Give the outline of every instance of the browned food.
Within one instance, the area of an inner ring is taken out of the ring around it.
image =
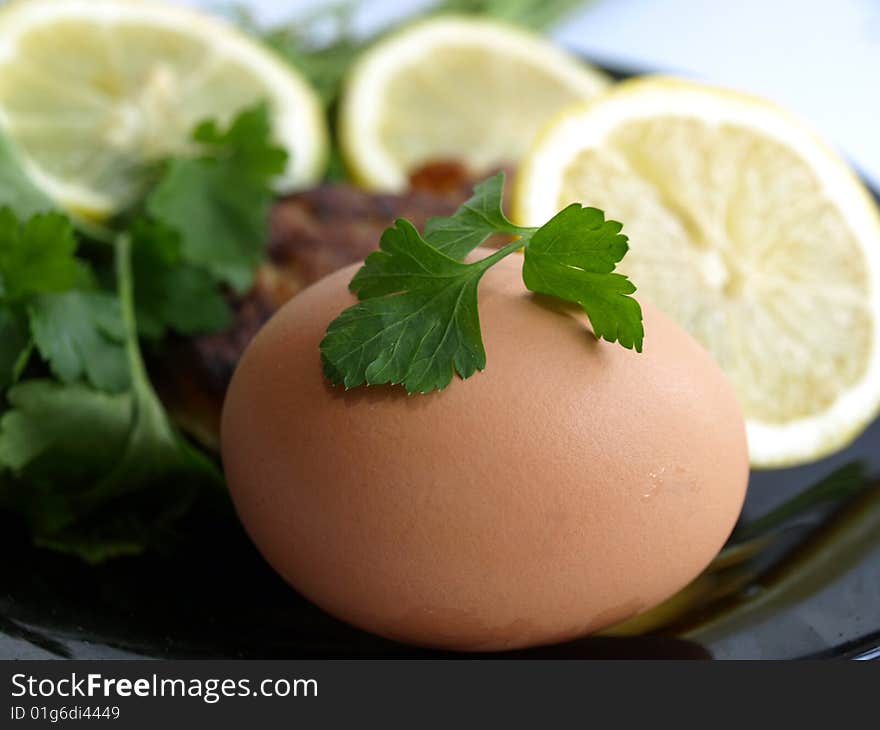
[[[435,163],[413,173],[410,191],[400,195],[372,194],[347,184],[328,184],[280,199],[272,209],[266,263],[259,268],[252,289],[243,296],[232,296],[233,325],[225,331],[180,341],[170,347],[172,367],[156,366],[161,393],[171,413],[180,424],[208,446],[216,446],[220,411],[226,388],[245,348],[256,333],[280,306],[308,285],[345,266],[363,259],[377,247],[382,232],[398,218],[407,218],[421,230],[430,217],[451,214],[470,195],[473,183],[464,167],[456,163]]]

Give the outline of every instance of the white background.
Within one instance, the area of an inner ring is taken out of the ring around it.
[[[880,185],[880,0],[596,0],[559,27],[554,36],[564,44],[597,60],[638,69],[671,71],[758,93],[787,105],[805,118],[846,155],[867,176]],[[366,33],[410,11],[431,4],[426,0],[401,0],[397,2],[364,0],[356,17],[358,29]],[[304,9],[322,4],[313,0],[251,0],[246,3],[266,22],[288,19]],[[193,4],[216,8],[219,0],[182,0]]]

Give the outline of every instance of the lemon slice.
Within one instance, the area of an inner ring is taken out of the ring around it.
[[[351,174],[367,188],[396,192],[406,188],[409,172],[430,161],[453,160],[464,162],[475,174],[500,165],[518,162],[535,133],[552,115],[573,101],[591,98],[610,83],[604,75],[536,35],[499,22],[455,16],[444,16],[410,25],[374,45],[352,67],[341,101],[339,127],[342,152]]]
[[[519,223],[539,225],[572,200],[596,206],[623,223],[631,246],[621,268],[632,277],[642,295],[670,314],[709,350],[734,383],[746,416],[752,464],[761,467],[792,465],[818,458],[844,446],[872,420],[880,402],[880,222],[873,200],[838,155],[818,141],[799,121],[767,102],[733,92],[679,80],[652,78],[626,82],[593,103],[565,111],[544,130],[529,154],[517,182],[514,206]]]
[[[185,8],[134,0],[18,0],[0,10],[0,126],[18,147],[31,180],[63,206],[82,214],[100,218],[116,211],[135,198],[141,188],[149,163],[172,154],[186,151],[192,126],[209,117],[226,123],[240,109],[264,99],[270,103],[275,135],[291,157],[278,187],[284,189],[309,185],[322,175],[327,146],[327,135],[320,103],[308,83],[269,52],[221,20]]]

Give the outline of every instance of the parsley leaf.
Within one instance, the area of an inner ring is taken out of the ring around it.
[[[155,270],[150,277],[144,276],[140,280],[143,285],[138,287],[137,301],[139,322],[141,322],[144,336],[161,337],[167,327],[182,335],[221,331],[229,325],[232,317],[227,300],[209,273],[202,269],[184,264],[178,264],[167,268]],[[139,265],[144,266],[142,260]]]
[[[424,232],[424,238],[434,248],[455,259],[461,260],[493,234],[500,233],[520,234],[525,230],[513,225],[502,212],[504,181],[504,173],[498,174],[476,185],[472,196],[450,217],[435,217],[428,220]]]
[[[73,290],[65,293],[40,295],[29,305],[30,325],[35,345],[40,354],[48,363],[54,375],[65,383],[71,383],[84,377],[97,388],[113,392],[125,389],[129,385],[128,369],[124,348],[124,332],[118,300],[113,294],[101,291],[83,291]]]
[[[411,393],[445,389],[456,371],[464,378],[485,367],[486,356],[482,343],[477,305],[477,284],[491,264],[488,259],[471,264],[464,264],[431,247],[408,220],[399,220],[381,237],[380,250],[370,255],[349,286],[364,300],[345,311],[329,326],[321,347],[326,374],[332,381],[342,383],[348,388],[363,384],[400,383]]]
[[[602,211],[574,203],[565,208],[532,235],[526,251],[526,258],[538,266],[543,262],[572,267],[599,274],[611,273],[628,251],[627,237],[620,233],[622,225],[615,221],[606,221]]]
[[[267,182],[284,171],[288,156],[286,151],[272,141],[272,131],[268,105],[264,102],[243,110],[235,116],[228,128],[224,131],[220,129],[215,121],[210,119],[200,122],[195,128],[192,135],[194,140],[203,144],[216,156],[226,156],[236,162],[246,164],[245,168],[240,171],[243,176]]]
[[[172,230],[157,221],[141,218],[132,224],[132,263],[135,279],[135,301],[139,334],[157,340],[170,329],[182,335],[218,331],[228,326],[232,316],[226,298],[209,271],[182,261],[180,237]]]
[[[641,352],[644,336],[640,304],[630,296],[637,289],[625,276],[611,272],[628,250],[627,237],[619,233],[622,225],[614,221],[606,221],[601,211],[572,203],[532,235],[525,250],[523,280],[529,290],[579,303],[588,315],[595,335],[611,342],[617,341],[623,346]]]
[[[0,209],[0,299],[8,302],[19,301],[36,293],[63,291],[73,286],[81,274],[81,266],[74,255],[77,246],[70,221],[63,215],[56,213],[44,213],[35,215],[21,225],[17,216],[9,207]]]
[[[0,333],[3,341],[0,345],[0,387],[5,387],[18,380],[33,344],[56,376],[67,384],[85,376],[95,387],[119,391],[127,386],[127,373],[122,345],[122,327],[115,295],[103,292],[72,289],[78,285],[91,285],[89,268],[75,256],[77,245],[70,220],[58,213],[39,213],[22,223],[8,207],[0,210]]]
[[[626,277],[612,272],[629,247],[618,222],[605,221],[603,212],[573,204],[539,228],[520,228],[507,221],[501,210],[504,177],[502,173],[477,186],[473,197],[448,219],[433,219],[423,238],[409,222],[400,219],[382,235],[379,251],[371,254],[349,284],[361,301],[341,313],[328,327],[320,348],[325,374],[331,382],[349,388],[364,384],[402,384],[410,393],[444,389],[456,372],[465,379],[486,365],[477,306],[477,288],[485,270],[520,248],[525,248],[523,279],[528,289],[582,304],[597,336],[641,352],[643,336],[641,307],[631,295],[636,289]],[[475,263],[457,261],[494,233],[518,234],[522,237]]]
[[[261,261],[267,236],[268,212],[273,199],[272,180],[284,170],[287,153],[272,141],[268,106],[262,104],[239,114],[224,132],[212,122],[201,123],[195,130],[192,138],[203,146],[204,154],[198,157],[173,159],[167,165],[163,177],[147,198],[146,209],[149,215],[180,234],[183,261],[204,267],[217,279],[227,283],[240,293],[252,284],[254,268]]]
[[[89,479],[109,460],[113,460],[124,446],[131,409],[129,393],[115,394],[103,393],[82,383],[62,384],[53,379],[29,379],[9,390],[8,397],[11,408],[0,420],[0,463],[36,483],[55,484],[59,483],[76,484]],[[93,448],[100,443],[102,448]]]

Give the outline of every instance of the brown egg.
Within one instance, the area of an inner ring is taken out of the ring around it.
[[[686,585],[711,561],[730,533],[742,506],[749,471],[744,422],[731,386],[709,356],[687,333],[651,305],[644,305],[646,340],[642,355],[593,338],[582,310],[527,293],[521,282],[521,259],[513,255],[488,272],[479,288],[479,308],[488,363],[486,370],[430,395],[408,395],[401,387],[334,388],[323,378],[318,347],[328,322],[355,300],[346,287],[357,267],[346,268],[304,291],[275,315],[248,348],[229,388],[222,421],[222,454],[231,493],[244,525],[267,560],[292,585],[327,611],[357,626],[397,640],[433,647],[491,650],[558,642],[592,632],[648,609]]]

